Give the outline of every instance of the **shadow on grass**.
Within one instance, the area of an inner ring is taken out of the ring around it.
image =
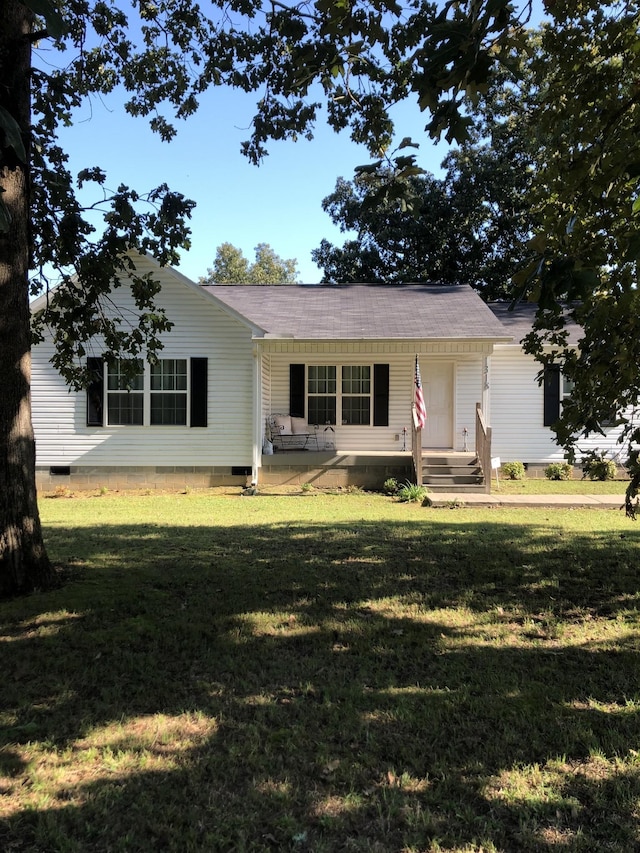
[[[637,532],[571,535],[533,524],[473,523],[442,515],[437,523],[281,524],[239,527],[123,526],[94,529],[87,533],[61,528],[49,531],[49,550],[66,563],[72,578],[62,590],[3,605],[6,624],[0,650],[1,691],[0,768],[6,802],[0,845],[6,851],[423,850],[631,850],[638,849],[639,745]]]

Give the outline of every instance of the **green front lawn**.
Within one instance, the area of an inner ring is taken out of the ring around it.
[[[15,853],[174,851],[377,851],[628,851],[640,849],[639,527],[618,511],[430,509],[377,495],[309,494],[247,497],[221,493],[43,499],[41,507],[49,548],[65,579],[58,590],[0,604],[0,850]]]
[[[550,480],[545,478],[526,478],[522,480],[511,480],[501,477],[496,485],[495,471],[491,483],[491,492],[497,494],[520,494],[524,495],[549,494],[567,494],[578,495],[583,494],[594,495],[609,494],[624,495],[630,480],[595,481],[578,479],[563,481]]]

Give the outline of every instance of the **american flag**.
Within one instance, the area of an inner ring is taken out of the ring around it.
[[[424,399],[419,364],[418,357],[416,354],[415,365],[415,401],[416,425],[418,429],[423,429],[426,423],[427,415]]]

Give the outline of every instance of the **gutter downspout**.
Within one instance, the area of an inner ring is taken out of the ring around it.
[[[254,340],[253,345],[253,402],[252,406],[253,412],[253,431],[252,476],[252,486],[258,486],[259,472],[261,467],[262,443],[262,342],[258,340]]]

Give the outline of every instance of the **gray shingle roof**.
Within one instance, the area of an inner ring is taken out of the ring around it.
[[[512,307],[510,302],[494,303],[488,304],[490,308],[509,334],[513,336],[512,344],[519,344],[526,335],[532,331],[533,324],[538,306],[534,303],[518,303]],[[573,346],[577,345],[581,335],[581,328],[574,322],[568,320],[567,327],[569,334],[568,343]]]
[[[304,340],[315,339],[510,339],[510,334],[472,288],[463,285],[404,284],[376,285],[313,285],[250,286],[208,285],[202,287],[266,334]]]

